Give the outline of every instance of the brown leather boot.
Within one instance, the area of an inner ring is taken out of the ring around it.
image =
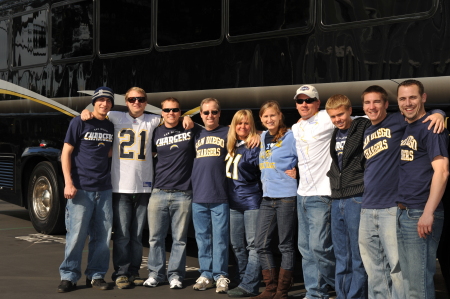
[[[273,299],[283,299],[288,298],[288,292],[291,287],[293,283],[293,271],[285,270],[281,268],[280,269],[280,270],[278,282],[277,291]]]
[[[273,268],[269,270],[262,270],[263,280],[266,285],[266,287],[264,291],[259,295],[255,297],[252,298],[257,299],[272,299],[275,295],[277,291],[278,277],[278,270],[275,268]]]

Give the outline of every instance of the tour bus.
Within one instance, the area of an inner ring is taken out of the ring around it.
[[[229,124],[236,109],[248,108],[257,113],[262,103],[268,100],[278,100],[282,107],[289,126],[299,119],[293,99],[296,89],[303,84],[314,84],[318,89],[322,106],[332,94],[345,94],[351,99],[357,113],[361,114],[361,92],[374,83],[388,90],[391,110],[396,111],[396,90],[398,83],[408,78],[417,78],[423,82],[428,95],[427,108],[439,108],[450,114],[450,0],[396,0],[384,1],[362,0],[195,0],[147,0],[3,0],[0,6],[0,199],[28,208],[33,227],[41,233],[51,234],[64,232],[64,185],[60,163],[60,155],[66,130],[71,119],[90,106],[92,91],[101,86],[109,86],[116,92],[115,109],[126,110],[123,93],[133,86],[142,87],[149,95],[148,113],[160,113],[159,103],[168,96],[179,98],[183,111],[194,111],[204,97],[215,97],[222,103],[222,124]],[[445,230],[440,245],[447,243]],[[193,120],[202,123],[196,115]]]

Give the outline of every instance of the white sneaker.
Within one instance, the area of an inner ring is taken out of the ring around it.
[[[173,289],[181,289],[182,287],[182,282],[181,282],[176,278],[175,278],[170,281],[170,288]]]
[[[144,283],[143,285],[149,287],[155,287],[160,283],[153,278],[154,277],[149,277]]]
[[[230,280],[224,276],[221,275],[219,279],[216,282],[216,293],[227,293],[228,291],[228,285],[230,282]]]
[[[196,285],[195,283],[193,287],[194,290],[198,290],[203,291],[207,289],[207,288],[211,288],[213,286],[212,281],[211,282],[208,278],[200,276],[196,281]]]

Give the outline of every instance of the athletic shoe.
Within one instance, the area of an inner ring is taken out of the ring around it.
[[[76,284],[75,284],[68,280],[62,280],[59,286],[58,287],[58,292],[61,293],[69,292],[76,289]]]
[[[204,291],[205,290],[208,288],[214,287],[212,281],[205,277],[200,276],[196,281],[196,284],[194,284],[193,289],[196,290]]]
[[[224,276],[222,274],[216,282],[216,293],[227,293],[228,291],[228,285],[230,282],[230,280]]]
[[[106,290],[110,289],[110,287],[108,283],[102,278],[100,279],[93,279],[89,281],[90,280],[86,279],[86,286],[91,287],[98,290]]]
[[[160,283],[153,278],[154,277],[149,277],[143,284],[144,286],[151,287],[155,287]]]
[[[145,279],[142,278],[138,275],[140,274],[132,274],[129,279],[129,281],[133,283],[136,286],[142,286],[144,284],[145,280]]]
[[[175,278],[170,281],[170,288],[173,289],[181,289],[182,287],[182,282],[181,282],[176,278]]]
[[[120,289],[129,289],[131,286],[131,284],[127,276],[119,276],[115,281],[115,283],[119,290]]]

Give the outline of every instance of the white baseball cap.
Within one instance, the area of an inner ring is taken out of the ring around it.
[[[319,95],[316,88],[314,86],[310,85],[302,85],[302,86],[298,88],[295,97],[294,95],[294,100],[296,100],[298,95],[302,94],[306,95],[310,98],[314,98],[319,99]]]

